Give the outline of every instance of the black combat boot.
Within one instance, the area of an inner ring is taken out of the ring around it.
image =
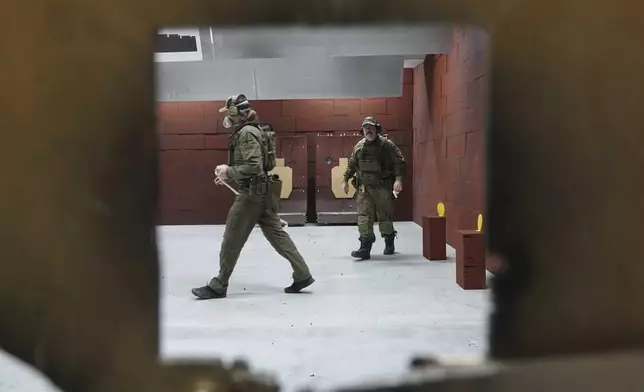
[[[208,285],[192,289],[192,294],[198,298],[202,300],[215,299],[225,298],[227,295],[227,285],[223,285],[216,277],[211,282],[215,282],[219,284],[214,287],[221,287],[216,290],[211,287],[210,282]]]
[[[385,255],[390,255],[394,254],[395,251],[394,240],[397,234],[396,230],[395,232],[391,234],[383,234],[382,236],[384,239],[385,243],[385,247],[383,253]]]
[[[359,237],[360,244],[360,248],[356,251],[352,251],[351,256],[358,259],[362,260],[366,260],[370,259],[370,254],[372,246],[375,241],[375,236],[369,237],[364,237]]]
[[[309,278],[302,281],[296,282],[295,282],[290,286],[285,288],[284,291],[285,293],[292,294],[298,293],[303,289],[313,284],[316,281],[312,278],[314,277],[309,277]]]
[[[227,294],[224,292],[218,292],[214,290],[208,286],[201,287],[192,289],[192,294],[198,298],[202,300],[213,299],[225,298]]]

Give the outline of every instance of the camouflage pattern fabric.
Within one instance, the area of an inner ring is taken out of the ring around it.
[[[390,235],[395,232],[392,220],[394,208],[392,198],[392,186],[386,187],[373,187],[369,186],[361,187],[358,191],[357,197],[358,211],[358,229],[360,237],[374,237],[373,225],[376,219],[379,223],[379,230],[382,235]]]
[[[298,282],[311,278],[311,274],[306,263],[288,234],[283,228],[278,213],[279,200],[281,189],[281,182],[270,179],[265,180],[266,192],[259,192],[254,188],[252,179],[263,174],[262,161],[262,148],[253,132],[260,132],[253,126],[244,126],[231,136],[231,151],[229,161],[228,177],[239,184],[239,194],[236,198],[228,214],[225,230],[220,252],[220,270],[218,276],[212,279],[208,285],[212,289],[218,293],[225,293],[230,279],[242,249],[255,225],[258,224],[266,238],[276,251],[290,263],[293,270],[293,281]]]
[[[379,230],[382,235],[391,235],[395,232],[392,219],[394,209],[392,192],[394,181],[402,181],[406,171],[406,163],[400,149],[390,140],[383,136],[378,135],[374,141],[370,142],[365,138],[357,143],[348,161],[348,165],[344,175],[344,181],[349,182],[354,176],[357,183],[358,229],[361,237],[373,237],[373,225],[375,221],[379,220]]]

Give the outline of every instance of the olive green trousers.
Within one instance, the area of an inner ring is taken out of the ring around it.
[[[266,195],[250,194],[246,191],[240,191],[228,213],[224,235],[219,256],[220,262],[219,275],[210,281],[209,286],[217,292],[225,292],[241,251],[254,227],[258,224],[264,235],[275,250],[290,263],[293,270],[293,281],[298,282],[310,278],[311,274],[306,263],[287,232],[282,228],[280,219],[278,215],[279,201],[279,194],[281,187],[281,182],[270,183],[269,190]]]

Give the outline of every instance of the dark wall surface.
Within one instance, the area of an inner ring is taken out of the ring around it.
[[[396,220],[412,220],[413,189],[412,185],[413,171],[412,136],[413,70],[406,68],[402,96],[376,99],[296,100],[251,101],[262,121],[270,122],[274,127],[278,137],[305,136],[307,150],[302,153],[292,148],[281,148],[284,143],[278,143],[278,157],[285,158],[285,164],[294,168],[294,186],[296,190],[291,197],[303,202],[298,204],[299,208],[314,217],[318,198],[322,198],[322,205],[330,196],[330,169],[345,152],[333,149],[324,135],[346,136],[358,131],[365,116],[376,116],[385,130],[399,145],[409,165],[409,172],[396,211]],[[232,201],[232,194],[224,187],[214,185],[212,171],[218,164],[227,163],[228,131],[221,124],[222,114],[217,111],[225,103],[208,101],[204,102],[184,102],[158,103],[157,120],[161,132],[160,155],[161,187],[160,224],[223,224]],[[331,165],[320,165],[318,161],[326,159],[329,154],[335,163]]]

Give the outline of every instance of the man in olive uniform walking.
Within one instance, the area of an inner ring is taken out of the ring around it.
[[[234,130],[230,137],[229,165],[220,165],[215,169],[216,183],[231,179],[237,183],[239,192],[228,214],[224,235],[219,256],[220,262],[219,274],[206,285],[192,290],[193,295],[201,299],[226,298],[229,281],[242,249],[255,225],[258,223],[264,235],[276,251],[290,263],[293,270],[293,284],[283,290],[287,293],[296,293],[313,284],[314,280],[306,263],[288,234],[283,228],[277,212],[282,183],[270,177],[265,169],[265,157],[267,153],[260,124],[257,120],[257,115],[244,95],[229,96],[224,108],[219,111],[227,113],[223,121],[224,126]]]
[[[342,185],[345,193],[349,192],[349,181],[354,181],[357,192],[358,216],[358,224],[360,247],[357,251],[351,253],[352,257],[364,260],[369,259],[373,243],[376,239],[373,229],[374,222],[377,218],[379,222],[379,230],[385,241],[384,255],[391,255],[395,252],[394,240],[397,233],[394,229],[392,219],[393,213],[393,194],[398,194],[402,189],[402,181],[406,168],[406,163],[400,149],[389,139],[380,135],[382,127],[374,117],[367,117],[363,120],[362,127],[364,138],[357,143],[348,161],[348,166],[345,172]]]

